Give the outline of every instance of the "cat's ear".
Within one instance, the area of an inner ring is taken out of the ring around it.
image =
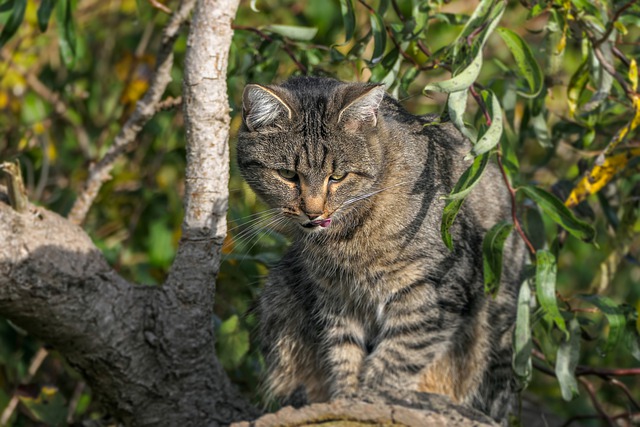
[[[373,127],[377,126],[379,106],[385,95],[385,85],[356,85],[349,87],[344,99],[344,104],[338,116],[338,122],[344,124],[347,129],[355,130],[363,125]]]
[[[280,118],[285,117],[290,120],[292,117],[292,110],[278,93],[277,94],[275,89],[255,84],[250,84],[245,87],[243,94],[243,115],[244,121],[250,131],[256,130],[262,127],[270,125]]]

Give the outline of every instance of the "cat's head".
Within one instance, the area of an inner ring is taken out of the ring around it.
[[[355,83],[351,84],[329,79],[311,78],[295,78],[279,86],[247,85],[243,95],[243,124],[238,141],[238,161],[242,174],[253,189],[267,204],[282,211],[300,231],[326,233],[356,226],[367,198],[376,191],[382,177],[384,149],[380,141],[380,119],[379,110],[385,94],[383,86]]]

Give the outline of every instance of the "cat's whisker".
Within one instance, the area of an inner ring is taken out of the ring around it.
[[[341,206],[345,206],[368,198],[380,193],[399,186],[405,185],[410,183],[412,181],[405,181],[380,189],[376,190],[372,192],[361,195],[351,199],[346,200]]]
[[[271,234],[275,229],[279,225],[287,220],[287,218],[281,215],[277,215],[266,218],[261,218],[262,222],[258,221],[248,228],[234,237],[232,242],[241,242],[234,247],[233,252],[238,253],[244,253],[248,255],[249,253],[262,237]],[[229,258],[230,252],[223,259],[224,262]]]
[[[228,229],[227,232],[230,232],[243,227],[247,227],[261,220],[271,218],[275,215],[277,215],[281,208],[275,208],[249,215],[235,220],[230,220],[229,222],[237,223],[238,225]],[[248,220],[241,223],[239,222],[244,220]]]

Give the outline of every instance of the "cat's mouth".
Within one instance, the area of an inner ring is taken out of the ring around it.
[[[302,227],[308,229],[314,229],[319,227],[322,228],[326,228],[330,226],[331,222],[331,218],[327,218],[325,219],[319,219],[307,222],[308,223],[302,224],[301,225]]]

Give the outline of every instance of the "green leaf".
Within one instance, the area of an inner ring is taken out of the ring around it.
[[[175,249],[172,240],[172,233],[170,228],[168,228],[164,221],[158,220],[151,224],[147,239],[147,243],[149,256],[149,261],[151,265],[159,267],[168,267],[170,264],[175,254]]]
[[[3,13],[12,10],[14,6],[14,0],[7,0],[1,3],[0,4],[0,13]]]
[[[464,135],[474,144],[477,136],[466,127],[463,118],[464,112],[466,111],[468,92],[468,90],[459,91],[450,93],[447,102],[448,113],[452,122],[460,132]]]
[[[450,229],[453,224],[455,219],[464,201],[464,197],[459,199],[450,199],[445,206],[443,213],[441,225],[441,234],[443,241],[449,250],[453,251],[453,245],[452,238],[450,233]]]
[[[556,276],[557,266],[555,256],[550,252],[546,250],[537,250],[536,255],[536,294],[539,302],[544,311],[545,316],[551,322],[555,323],[561,331],[563,331],[568,337],[568,333],[564,319],[560,313],[557,305],[557,301],[555,293],[556,289]]]
[[[32,418],[50,426],[57,426],[64,425],[67,414],[67,406],[64,398],[57,388],[53,387],[42,387],[37,397],[23,396],[19,396],[20,403],[26,408],[26,410]]]
[[[607,297],[596,295],[580,295],[581,298],[597,307],[605,316],[609,325],[607,340],[602,350],[602,352],[606,354],[615,348],[620,342],[625,332],[626,324],[627,323],[625,314],[623,309],[617,305],[614,301]]]
[[[342,15],[345,32],[345,41],[343,45],[348,43],[352,39],[355,32],[356,20],[353,4],[353,0],[340,0],[341,13]]]
[[[600,106],[609,96],[613,85],[614,77],[608,72],[604,68],[598,59],[592,53],[592,73],[597,86],[597,90],[592,96],[582,107],[582,111],[586,113],[592,112]],[[614,58],[612,48],[612,36],[615,42],[616,31],[613,31],[608,40],[600,45],[599,48],[606,61],[610,64],[614,62]]]
[[[479,49],[477,54],[471,64],[451,79],[439,82],[431,83],[425,86],[422,92],[431,91],[450,93],[465,90],[471,86],[477,78],[481,70],[483,58],[481,49]]]
[[[522,186],[517,189],[523,192],[540,207],[547,216],[555,222],[564,228],[572,235],[586,242],[593,242],[595,238],[595,229],[588,223],[579,219],[557,198],[551,194],[539,188],[531,186]]]
[[[64,63],[67,68],[72,68],[75,63],[77,42],[74,21],[73,23],[72,12],[73,4],[72,0],[60,0],[57,2],[56,15],[57,22],[59,26],[58,37],[60,53]]]
[[[5,24],[0,35],[0,48],[5,45],[5,43],[11,39],[11,38],[16,32],[23,20],[27,4],[26,0],[14,0],[12,4],[13,5],[11,14]]]
[[[472,149],[472,153],[477,156],[487,152],[494,148],[500,140],[503,130],[503,119],[502,110],[498,98],[489,90],[483,90],[482,94],[491,122],[489,126],[474,145]]]
[[[462,199],[467,196],[474,186],[478,183],[484,172],[488,163],[490,157],[490,153],[486,153],[475,158],[473,162],[460,177],[450,194],[447,197],[447,199]]]
[[[530,309],[531,301],[531,292],[528,279],[520,287],[517,305],[517,317],[514,338],[513,368],[515,373],[525,384],[529,382],[532,374],[532,368],[531,353],[533,346],[531,331]]]
[[[37,13],[38,25],[41,32],[45,32],[47,29],[51,14],[56,0],[42,0],[38,9]]]
[[[578,68],[572,76],[567,87],[567,93],[569,112],[572,117],[580,110],[580,100],[581,96],[584,91],[589,80],[588,67],[587,61],[584,61]]]
[[[295,26],[287,25],[267,25],[264,29],[273,33],[289,38],[293,40],[304,41],[311,41],[316,35],[319,29],[312,27]]]
[[[579,322],[575,316],[569,323],[569,334],[567,338],[562,340],[559,346],[556,359],[555,372],[559,382],[563,399],[569,401],[579,395],[578,386],[574,373],[579,361],[581,330]]]
[[[220,361],[225,369],[234,369],[238,367],[248,352],[250,347],[249,336],[249,332],[241,326],[237,315],[233,315],[220,325],[218,332],[217,343],[217,348]]]
[[[370,15],[371,28],[372,30],[374,41],[374,50],[372,55],[371,64],[374,65],[378,63],[383,57],[385,51],[386,45],[386,33],[383,19],[378,13],[372,12]]]
[[[516,33],[506,28],[501,27],[496,30],[512,53],[516,62],[520,75],[527,81],[529,88],[529,92],[517,92],[522,96],[530,98],[536,97],[541,93],[543,86],[543,73],[530,48],[526,42]]]
[[[492,227],[486,234],[482,242],[483,265],[484,286],[486,294],[491,294],[494,298],[499,290],[502,268],[502,260],[504,244],[506,240],[513,228],[513,224],[506,221],[501,221]]]
[[[538,142],[543,148],[549,149],[553,147],[551,140],[551,136],[549,132],[548,125],[543,113],[530,117],[530,123],[532,126]]]

